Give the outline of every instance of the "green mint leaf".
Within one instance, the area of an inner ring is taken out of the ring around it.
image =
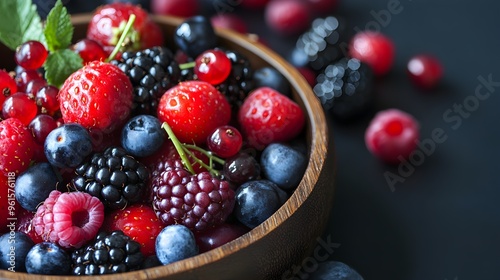
[[[71,44],[73,33],[74,28],[71,22],[71,18],[66,9],[62,4],[61,0],[57,0],[56,5],[52,8],[47,17],[44,31],[49,51],[52,52],[61,49],[67,48]]]
[[[35,40],[46,44],[42,26],[42,21],[37,12],[36,6],[32,4],[32,0],[2,0],[0,3],[0,41],[5,45],[11,49],[14,50],[23,43],[30,40]]]
[[[81,57],[76,53],[69,49],[61,49],[50,53],[44,65],[45,73],[45,77],[48,83],[57,87],[60,87],[69,76],[74,72],[81,68],[83,64]]]

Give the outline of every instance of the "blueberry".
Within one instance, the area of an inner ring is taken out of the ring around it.
[[[217,38],[213,27],[209,18],[199,15],[184,20],[176,29],[174,35],[174,41],[178,47],[190,57],[195,58],[204,51],[210,49],[217,47]]]
[[[32,274],[55,275],[65,275],[69,274],[71,267],[71,258],[69,254],[63,249],[55,244],[50,242],[43,242],[35,245],[31,248],[26,257],[26,269],[28,273]]]
[[[236,201],[234,211],[236,217],[241,223],[250,228],[256,227],[272,215],[287,200],[287,194],[274,183],[268,180],[252,180],[254,181],[249,181],[243,184],[236,190],[235,197]]]
[[[260,160],[263,176],[267,179],[277,184],[281,188],[285,190],[289,190],[294,188],[298,185],[304,174],[308,161],[306,155],[289,145],[281,143],[272,143],[263,150]]]
[[[45,141],[44,146],[44,150],[47,160],[53,165],[60,168],[73,168],[81,164],[84,160],[92,151],[92,140],[87,130],[82,126],[78,124],[64,124],[50,132]]]
[[[17,231],[11,231],[0,236],[0,269],[4,269],[17,272],[26,272],[25,261],[26,257],[31,248],[34,246],[34,243],[30,237],[24,233]]]
[[[153,267],[161,266],[162,264],[159,260],[157,256],[155,255],[151,255],[147,257],[146,257],[143,262],[141,268],[144,269],[150,268]]]
[[[57,186],[60,182],[59,178],[53,167],[49,163],[44,162],[33,165],[25,171],[19,175],[15,183],[15,196],[20,206],[29,211],[35,212],[38,205],[48,197],[51,191],[56,190]]]
[[[153,154],[161,147],[166,137],[166,132],[162,129],[160,121],[156,117],[149,115],[139,115],[129,120],[122,130],[121,139],[122,147],[129,153],[134,156],[141,157],[145,157]]]
[[[308,279],[315,280],[325,279],[338,280],[363,280],[363,278],[360,274],[350,267],[344,263],[336,261],[327,261],[319,264],[318,269],[314,273],[310,274]]]
[[[198,254],[198,247],[197,247],[194,235],[186,226],[180,225],[171,225],[164,228],[159,234],[156,239],[156,254],[160,262],[164,265],[188,258]]]
[[[256,87],[268,87],[272,88],[281,93],[287,96],[290,96],[290,87],[289,83],[283,75],[279,71],[272,67],[262,67],[264,68],[257,69],[254,73],[254,81]]]

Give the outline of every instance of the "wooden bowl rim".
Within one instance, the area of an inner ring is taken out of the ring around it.
[[[328,128],[326,118],[321,105],[315,97],[309,84],[299,72],[285,60],[271,49],[248,36],[226,29],[216,28],[216,34],[224,40],[229,41],[255,54],[271,66],[280,71],[290,83],[293,90],[302,100],[307,118],[311,136],[310,143],[310,156],[307,169],[297,188],[285,203],[268,219],[247,233],[234,240],[219,247],[193,257],[166,265],[124,273],[119,276],[125,279],[146,279],[171,276],[182,273],[195,268],[205,266],[229,256],[259,240],[270,233],[289,218],[308,198],[317,182],[327,156],[319,146],[328,144]],[[4,271],[0,275],[10,276],[14,279],[61,279],[71,278],[75,276],[33,275],[22,273]],[[181,18],[166,16],[151,15],[156,22],[173,26],[179,25],[184,19]],[[74,14],[72,18],[73,25],[88,23],[91,18],[91,14]],[[94,279],[115,279],[118,275],[110,274],[99,276],[88,276]]]

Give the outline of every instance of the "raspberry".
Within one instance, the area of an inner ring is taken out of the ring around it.
[[[33,219],[33,223],[36,233],[42,237],[45,241],[53,242],[65,248],[79,248],[88,241],[93,239],[96,235],[104,220],[104,206],[98,199],[86,193],[80,192],[68,192],[64,193],[54,190],[38,209]]]
[[[193,175],[183,168],[181,160],[167,160],[164,164],[159,166],[153,173],[152,180],[153,202],[153,208],[159,218],[163,221],[165,225],[180,224],[194,230],[202,230],[212,226],[222,224],[227,218],[232,211],[234,206],[234,192],[230,187],[228,182],[215,178],[208,172],[203,172]]]
[[[409,156],[416,147],[419,136],[419,129],[417,121],[409,114],[397,109],[387,109],[387,110],[379,112],[371,121],[365,133],[365,142],[367,147],[370,152],[384,161],[390,164],[394,164]]]
[[[126,272],[139,269],[144,259],[144,257],[140,250],[140,244],[134,241],[129,237],[120,231],[114,231],[109,234],[103,232],[99,233],[94,241],[84,247],[77,250],[72,253],[72,275],[99,275]]]
[[[102,200],[107,208],[114,209],[118,209],[125,208],[128,204],[132,204],[141,200],[143,196],[143,191],[149,178],[149,171],[144,165],[131,156],[127,154],[123,148],[115,147],[109,147],[102,153],[97,153],[93,154],[89,162],[83,163],[75,169],[77,176],[70,182],[70,187],[80,191],[86,192]]]
[[[349,59],[345,58],[337,62],[326,67],[326,69],[315,78],[317,82],[313,89],[315,95],[319,98],[324,109],[330,113],[339,120],[346,121],[358,116],[365,112],[367,108],[371,105],[374,98],[373,85],[373,74],[371,68],[366,64],[354,58]]]
[[[143,114],[147,114],[156,115],[159,100],[165,91],[178,83],[180,76],[180,71],[179,66],[174,59],[173,54],[170,49],[163,47],[154,47],[137,52],[124,52],[119,60],[114,60],[110,63],[117,66],[129,77],[134,89],[133,91],[134,99],[132,107],[132,116]]]

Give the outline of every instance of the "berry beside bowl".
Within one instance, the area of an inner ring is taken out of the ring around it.
[[[333,140],[329,131],[330,127],[321,105],[308,83],[298,71],[277,54],[248,36],[228,30],[216,29],[219,45],[227,50],[233,50],[245,55],[255,69],[266,67],[274,68],[289,81],[291,97],[303,110],[305,117],[305,128],[303,133],[307,144],[307,166],[303,176],[295,189],[289,191],[287,200],[268,218],[243,235],[214,249],[208,248],[199,254],[170,264],[151,267],[124,273],[90,276],[90,279],[260,279],[281,279],[284,274],[309,256],[317,245],[317,239],[323,233],[333,202],[335,167]],[[166,40],[166,45],[171,44],[176,27],[181,23],[183,19],[164,16],[153,16],[153,20],[158,23]],[[49,279],[54,280],[71,278],[70,276],[36,275],[5,270],[0,270],[0,279]],[[73,41],[84,38],[92,15],[90,14],[73,15],[72,20],[75,27]],[[0,52],[4,58],[1,68],[14,69],[15,63],[13,51],[0,44]],[[264,183],[257,187],[269,188]],[[169,235],[161,233],[162,238]],[[286,147],[278,147],[277,149],[286,149]],[[262,97],[267,93],[261,93]],[[284,196],[278,196],[279,200]]]

